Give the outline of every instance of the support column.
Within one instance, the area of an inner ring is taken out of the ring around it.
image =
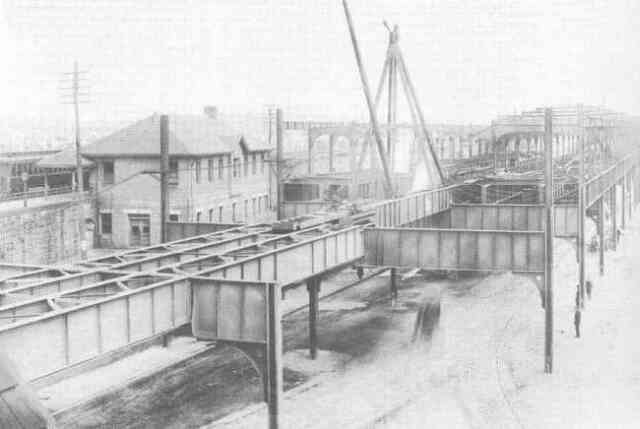
[[[611,210],[612,237],[612,248],[615,252],[617,249],[617,243],[618,239],[617,228],[617,212],[616,208],[617,204],[617,186],[615,183],[610,190]]]
[[[599,215],[598,225],[599,247],[599,271],[601,276],[604,275],[604,198],[605,197],[601,196],[598,201]]]
[[[280,308],[280,297],[278,291],[280,285],[274,284],[268,284],[268,291],[267,299],[268,311],[267,342],[267,365],[266,372],[268,400],[269,429],[278,429],[280,421],[279,414],[281,397],[283,390],[282,345],[282,330]]]
[[[621,181],[621,227],[623,230],[626,229],[626,179],[626,175],[624,175]]]
[[[391,268],[390,271],[390,287],[392,300],[392,304],[395,304],[397,300],[398,295],[397,278],[397,269],[395,268]]]
[[[307,281],[307,289],[309,297],[309,347],[311,359],[316,359],[317,357],[318,344],[317,337],[317,325],[319,309],[319,302],[320,279],[313,277]]]

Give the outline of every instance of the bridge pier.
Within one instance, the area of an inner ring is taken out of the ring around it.
[[[312,277],[307,282],[307,289],[309,297],[309,348],[311,359],[315,360],[317,357],[318,345],[317,328],[319,309],[319,294],[321,281],[319,277]]]

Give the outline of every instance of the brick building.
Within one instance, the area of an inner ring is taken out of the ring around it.
[[[232,129],[210,112],[204,115],[183,115],[169,116],[169,155],[170,159],[169,202],[170,220],[188,222],[250,223],[270,220],[274,217],[269,196],[270,176],[268,162],[270,148],[263,142]],[[160,115],[154,114],[84,147],[82,155],[95,163],[90,179],[96,192],[97,242],[100,246],[122,248],[158,243],[160,239],[160,182],[158,172],[160,168]]]

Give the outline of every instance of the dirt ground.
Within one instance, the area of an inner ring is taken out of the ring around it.
[[[234,348],[222,346],[210,351],[196,356],[106,395],[56,415],[57,425],[62,428],[82,428],[103,427],[128,428],[193,428],[200,427],[245,407],[262,401],[262,389],[259,377],[247,359]],[[410,341],[416,310],[422,295],[419,290],[407,294],[401,307],[390,311],[389,277],[376,277],[321,302],[318,328],[319,348],[349,357],[347,361],[354,359],[366,360],[378,346],[384,335],[393,338],[388,347],[402,347]],[[284,352],[308,348],[307,310],[303,310],[285,317],[283,322]],[[285,391],[303,383],[313,375],[290,370],[284,365]],[[329,279],[333,284],[348,284],[356,279],[355,272],[348,270]],[[340,367],[331,370],[340,371]]]

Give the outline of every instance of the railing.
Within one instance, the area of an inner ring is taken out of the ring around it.
[[[451,191],[459,185],[453,185],[442,188],[418,192],[399,198],[372,205],[364,209],[367,211],[375,211],[374,221],[377,226],[384,227],[400,226],[423,218],[447,209],[451,206]]]
[[[213,276],[217,278],[258,281],[276,282],[285,287],[299,283],[312,276],[332,270],[358,260],[363,254],[361,233],[363,226],[353,226],[329,233],[322,234],[317,236],[233,262],[222,264],[212,268],[202,269],[191,274],[199,276]]]

